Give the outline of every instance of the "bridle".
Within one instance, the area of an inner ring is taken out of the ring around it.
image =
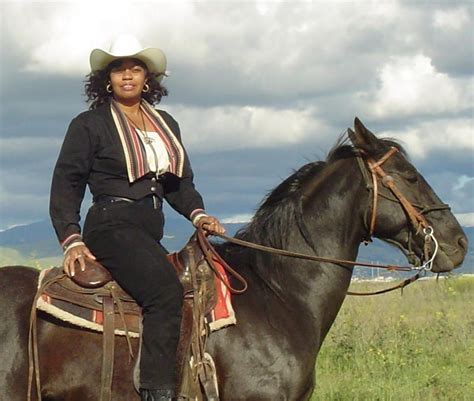
[[[449,204],[437,204],[427,207],[411,202],[406,198],[397,186],[392,176],[388,174],[383,170],[382,165],[389,159],[399,151],[396,147],[392,146],[380,159],[376,161],[366,155],[363,150],[356,148],[356,160],[366,183],[366,187],[372,195],[372,210],[369,223],[365,222],[368,228],[368,235],[364,241],[366,244],[371,241],[375,231],[379,196],[394,202],[398,202],[402,207],[407,215],[413,229],[409,231],[407,247],[408,247],[408,258],[415,254],[411,247],[413,231],[417,235],[424,235],[423,257],[422,266],[413,266],[413,270],[422,270],[431,271],[433,262],[439,249],[438,241],[434,235],[434,230],[427,220],[424,215],[429,212],[450,209]],[[382,185],[390,190],[395,198],[382,194],[379,190],[379,179]],[[435,245],[430,257],[431,244]]]
[[[258,244],[231,237],[215,232],[211,234],[237,245],[262,251],[301,259],[338,264],[344,266],[359,266],[402,271],[418,271],[415,275],[390,288],[373,292],[346,292],[350,295],[373,295],[385,293],[397,289],[402,289],[426,274],[426,271],[431,271],[433,263],[439,249],[439,244],[434,234],[434,230],[427,220],[424,215],[429,212],[450,209],[449,204],[437,204],[426,207],[410,201],[405,197],[397,186],[393,178],[383,170],[382,165],[400,150],[393,146],[377,161],[368,156],[365,151],[354,145],[357,163],[366,183],[366,187],[371,195],[371,215],[368,224],[366,219],[366,225],[368,229],[368,233],[364,241],[366,244],[371,241],[375,231],[379,196],[391,201],[399,203],[407,215],[413,229],[409,231],[407,256],[411,262],[410,257],[416,256],[411,247],[413,231],[415,235],[424,235],[423,255],[421,260],[422,264],[413,263],[409,266],[389,265],[353,261],[310,255],[288,251]],[[208,252],[218,255],[212,245],[207,239],[203,231],[198,229],[201,246],[206,248]],[[379,191],[379,179],[383,186],[389,189],[394,197],[383,194]],[[231,288],[232,292],[243,292],[247,287],[246,281],[242,278],[238,280],[244,284],[244,289],[240,291]],[[225,269],[229,271],[233,270],[219,257]],[[431,245],[435,245],[433,251]]]

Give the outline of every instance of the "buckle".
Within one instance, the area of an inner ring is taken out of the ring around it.
[[[156,195],[153,194],[151,195],[153,207],[155,209],[160,209],[161,207],[161,199]]]

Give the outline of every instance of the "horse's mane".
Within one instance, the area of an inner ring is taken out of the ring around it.
[[[305,228],[300,200],[302,191],[309,182],[325,174],[327,166],[339,160],[355,157],[357,153],[348,138],[347,133],[343,133],[329,152],[325,160],[307,163],[293,173],[281,183],[267,194],[261,203],[251,221],[237,232],[236,237],[250,241],[279,248],[286,248],[285,240],[295,221],[307,243],[311,242]],[[368,156],[378,157],[381,149],[385,150],[391,146],[396,146],[405,157],[407,155],[402,146],[392,139],[380,139],[381,148]]]

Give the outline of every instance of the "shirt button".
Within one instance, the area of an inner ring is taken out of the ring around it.
[[[151,191],[154,191],[152,192],[156,191],[156,187],[152,186],[151,189]]]
[[[152,182],[156,182],[156,178],[154,177],[152,177],[151,180]]]

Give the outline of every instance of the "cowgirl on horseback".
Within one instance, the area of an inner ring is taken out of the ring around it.
[[[143,316],[142,347],[140,365],[140,394],[143,401],[167,401],[175,397],[176,379],[175,375],[176,353],[179,337],[183,291],[177,276],[159,242],[163,235],[164,218],[161,205],[164,199],[176,210],[190,220],[194,226],[220,233],[225,231],[217,219],[205,213],[202,198],[193,183],[193,174],[188,157],[182,142],[178,124],[169,113],[153,108],[169,92],[160,84],[165,75],[166,61],[164,53],[159,48],[144,48],[133,36],[120,36],[112,45],[109,52],[95,48],[90,55],[91,70],[84,89],[91,107],[73,119],[66,134],[53,174],[50,202],[50,213],[53,225],[64,251],[64,271],[71,276],[75,274],[75,264],[78,260],[81,269],[86,269],[85,258],[96,259],[108,269],[119,285],[133,297],[142,308]],[[79,211],[84,195],[87,184],[93,196],[93,204],[88,212],[81,235]]]

